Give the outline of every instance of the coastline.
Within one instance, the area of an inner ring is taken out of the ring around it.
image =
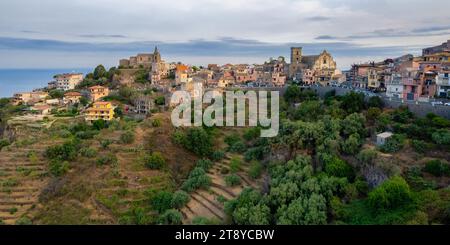
[[[0,98],[11,98],[15,92],[23,92],[30,91],[47,86],[48,82],[52,81],[54,75],[62,73],[75,72],[80,72],[85,75],[87,72],[91,72],[93,68],[70,68],[68,69],[60,68],[0,68]]]

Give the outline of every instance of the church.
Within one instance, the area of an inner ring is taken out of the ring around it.
[[[147,54],[149,53],[138,54],[135,56],[133,56],[128,59],[121,59],[119,62],[119,67],[122,68],[134,68],[132,69],[145,68],[147,69],[152,68],[152,63],[160,63],[161,61],[161,56],[159,52],[157,47],[155,47],[155,49],[153,53]]]
[[[336,63],[334,59],[330,53],[325,50],[319,55],[315,55],[303,56],[302,51],[302,47],[291,47],[291,56],[289,68],[289,78],[296,81],[301,81],[306,84],[315,84],[319,83],[323,85],[327,85],[332,79],[335,74],[336,70]]]

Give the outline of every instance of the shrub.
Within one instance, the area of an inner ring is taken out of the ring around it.
[[[66,161],[74,160],[77,157],[78,153],[78,146],[77,142],[73,141],[70,141],[66,142],[62,145],[51,146],[47,148],[44,154],[47,158],[52,159],[56,159]]]
[[[185,148],[191,151],[200,156],[205,156],[209,155],[212,151],[212,147],[213,145],[211,136],[202,128],[198,127],[196,128],[189,128],[187,131],[185,139],[182,142]]]
[[[219,150],[220,151],[216,151],[212,153],[211,158],[214,161],[218,161],[222,160],[225,156],[225,153],[224,152]]]
[[[343,152],[350,155],[355,154],[357,153],[360,147],[360,139],[358,134],[352,134],[348,139],[343,142],[342,143],[341,147]]]
[[[250,141],[256,139],[260,136],[260,131],[262,130],[258,127],[253,127],[246,129],[246,130],[243,136],[245,140]]]
[[[367,104],[368,106],[369,107],[382,109],[384,107],[384,103],[382,99],[381,98],[377,96],[372,96],[374,97],[370,97],[370,99],[369,99]]]
[[[32,225],[32,221],[27,217],[26,218],[25,216],[20,218],[14,223],[17,225]]]
[[[412,140],[411,144],[414,150],[418,153],[424,153],[428,150],[430,149],[430,145],[426,142],[421,140]]]
[[[173,195],[171,202],[172,209],[173,208],[179,209],[183,207],[189,202],[190,198],[189,194],[188,194],[184,191],[183,191],[179,190],[181,191],[176,191]]]
[[[235,133],[234,133],[230,135],[225,137],[224,142],[230,146],[230,147],[234,144],[240,141],[241,140],[239,135]]]
[[[372,165],[374,161],[378,156],[378,152],[374,150],[370,149],[364,149],[358,154],[357,158],[361,164],[366,165]]]
[[[192,221],[192,225],[218,225],[220,222],[218,220],[210,219],[204,217],[196,216]]]
[[[157,152],[153,152],[153,153],[148,155],[144,157],[144,165],[149,168],[152,169],[162,169],[166,164],[165,160],[161,153]]]
[[[246,145],[240,140],[234,143],[229,147],[229,151],[237,153],[242,153],[246,151]]]
[[[424,168],[424,171],[438,177],[445,176],[450,176],[450,165],[442,162],[439,160],[431,160],[433,161],[429,161]]]
[[[164,96],[160,96],[155,99],[155,104],[157,105],[161,105],[159,106],[164,105],[165,105],[165,98]]]
[[[225,177],[225,182],[227,186],[231,187],[236,186],[240,184],[241,184],[241,179],[238,175],[234,174],[230,175],[229,175]]]
[[[185,146],[187,144],[187,140],[186,135],[183,131],[179,130],[178,130],[173,133],[171,138],[172,138],[173,143],[183,146]]]
[[[264,158],[264,154],[266,153],[267,148],[265,147],[254,147],[247,150],[244,155],[244,160],[248,162],[252,160],[261,160]]]
[[[331,159],[325,163],[325,171],[328,175],[342,178],[345,177],[349,180],[352,181],[354,177],[354,173],[353,169],[348,163],[341,159],[335,156]]]
[[[75,137],[78,137],[76,138],[87,140],[85,139],[90,139],[94,138],[94,136],[98,134],[98,131],[90,130],[86,130],[88,131],[80,131],[75,133]]]
[[[10,145],[10,142],[6,139],[0,139],[0,150],[4,147]]]
[[[120,139],[121,143],[125,144],[129,144],[133,143],[135,139],[135,135],[134,132],[130,131],[127,131],[123,133],[120,137]]]
[[[110,153],[109,153],[106,155],[102,156],[97,159],[97,164],[100,165],[114,165],[118,164],[118,160],[116,156],[114,154]]]
[[[160,127],[162,124],[160,119],[155,119],[153,120],[152,121],[152,126],[155,127]]]
[[[381,185],[370,192],[368,197],[368,201],[371,207],[375,210],[385,210],[398,208],[406,205],[411,203],[413,198],[411,193],[410,188],[406,181],[398,176],[386,181]]]
[[[172,203],[173,195],[171,192],[163,191],[159,191],[150,199],[150,203],[153,209],[159,212],[159,213],[163,213],[165,211],[172,208]]]
[[[432,134],[432,138],[435,143],[441,145],[450,145],[450,130],[441,129]]]
[[[372,107],[368,109],[367,114],[367,119],[371,121],[373,121],[377,120],[379,116],[380,116],[382,112],[381,109],[373,107]]]
[[[182,223],[182,215],[179,211],[172,209],[170,210],[168,210],[162,214],[159,218],[159,224],[170,225],[181,225]]]
[[[92,126],[94,129],[99,130],[103,129],[108,128],[108,122],[102,119],[98,119],[100,120],[93,121]]]
[[[97,151],[95,149],[88,147],[84,147],[86,148],[81,148],[80,150],[80,154],[84,157],[91,158],[95,157],[97,155]]]
[[[63,161],[55,159],[49,162],[49,170],[52,175],[56,177],[59,177],[63,175],[69,171],[69,164],[67,161]]]
[[[103,139],[99,141],[100,144],[103,149],[105,149],[109,148],[109,144],[110,145],[113,143],[112,140],[108,139]]]
[[[262,172],[263,169],[261,164],[257,161],[252,161],[249,170],[249,176],[253,179],[257,179],[261,176]]]
[[[235,173],[239,171],[241,167],[242,163],[240,159],[237,157],[233,157],[230,162],[230,171],[233,173]]]
[[[399,151],[403,148],[405,139],[405,137],[401,135],[396,134],[391,137],[392,138],[387,139],[386,143],[380,147],[380,149],[382,152],[389,153],[394,153]]]
[[[201,159],[197,161],[196,166],[197,167],[204,169],[206,171],[207,171],[213,166],[213,162],[207,159]]]
[[[207,176],[205,170],[202,168],[196,167],[190,174],[188,179],[184,182],[181,188],[183,190],[187,192],[192,192],[200,188],[204,188],[205,189],[209,187],[211,183],[211,180],[209,176]]]

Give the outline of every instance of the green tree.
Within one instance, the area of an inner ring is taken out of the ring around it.
[[[167,210],[172,208],[172,203],[173,195],[171,192],[165,191],[159,191],[150,199],[150,203],[152,208],[160,213],[162,213]]]
[[[52,160],[51,160],[49,164],[49,170],[52,175],[56,177],[59,177],[63,175],[69,171],[69,164],[67,161],[63,161],[56,159]]]
[[[350,155],[355,154],[357,154],[361,145],[360,138],[358,134],[352,134],[348,139],[343,142],[342,143],[341,147],[343,152]]]
[[[349,93],[342,97],[342,108],[348,112],[349,113],[357,113],[361,112],[364,108],[365,107],[364,94],[360,93],[356,93],[352,91],[352,92]]]
[[[432,138],[435,143],[441,145],[450,145],[450,130],[442,129],[441,129],[432,134]]]
[[[107,72],[104,66],[102,65],[98,65],[94,70],[93,75],[94,79],[98,80],[99,79],[105,77],[107,74]]]
[[[324,114],[324,110],[320,101],[305,101],[295,110],[293,114],[293,118],[296,120],[311,121],[316,121],[320,116]]]
[[[344,177],[351,181],[354,177],[354,170],[347,162],[335,156],[333,158],[325,163],[325,171],[328,175],[342,178]]]
[[[168,225],[181,225],[182,223],[182,214],[178,211],[174,209],[172,209],[164,212],[159,218],[159,224]]]
[[[54,89],[54,90],[49,91],[49,96],[53,99],[62,99],[64,96],[64,91],[58,89]]]
[[[326,199],[322,195],[314,193],[307,199],[298,198],[286,207],[282,208],[278,211],[278,219],[277,224],[284,225],[321,225],[326,224],[327,220],[326,209],[327,211]]]
[[[200,127],[196,127],[194,128],[189,128],[186,133],[186,137],[183,143],[186,148],[191,151],[200,156],[205,156],[209,155],[212,151],[212,140],[211,136],[202,128]]]
[[[373,107],[381,109],[384,107],[384,102],[381,98],[377,96],[372,96],[374,97],[370,97],[367,104],[369,108],[370,107]]]
[[[385,210],[398,208],[410,204],[413,200],[412,194],[409,186],[407,183],[402,177],[396,176],[391,179],[386,181],[381,185],[370,192],[368,197],[368,201],[371,207],[375,210]]]
[[[171,202],[171,207],[174,208],[179,209],[183,207],[189,202],[190,198],[189,194],[188,194],[184,191],[178,190],[180,191],[177,191],[173,194]]]
[[[424,168],[424,171],[429,173],[433,175],[438,177],[445,176],[450,176],[450,165],[442,162],[439,160],[432,160],[428,162],[427,162]]]
[[[227,175],[225,178],[225,182],[227,186],[231,187],[235,186],[240,185],[242,181],[240,177],[239,176],[235,174],[230,174],[232,175]]]
[[[158,96],[155,100],[155,104],[158,105],[165,105],[165,97],[163,96]]]

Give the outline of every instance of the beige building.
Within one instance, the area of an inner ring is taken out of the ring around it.
[[[64,74],[59,74],[54,77],[55,81],[49,83],[49,86],[55,87],[56,89],[60,89],[66,91],[75,89],[76,86],[82,82],[83,78],[83,74],[79,73],[68,73]]]
[[[49,93],[41,91],[37,91],[35,92],[19,92],[14,94],[13,99],[13,104],[17,105],[20,104],[27,104],[40,102],[45,100]]]
[[[64,94],[64,99],[63,99],[65,104],[72,104],[79,103],[82,96],[81,93],[77,92],[68,92]]]
[[[94,86],[89,88],[90,93],[90,97],[93,102],[100,100],[100,99],[109,95],[109,90],[107,87],[99,86]]]

